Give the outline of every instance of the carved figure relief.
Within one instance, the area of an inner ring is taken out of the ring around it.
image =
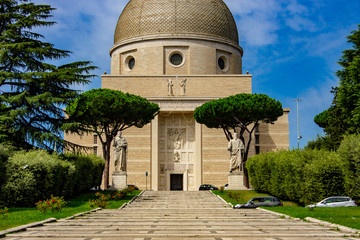
[[[173,96],[174,95],[173,91],[173,87],[174,85],[171,79],[168,79],[168,95]]]
[[[174,129],[168,129],[168,150],[172,151],[173,152],[172,157],[173,155],[173,159],[168,159],[171,161],[176,163],[180,163],[182,161],[181,156],[181,150],[184,149],[185,137],[186,129],[180,129],[176,128]]]
[[[160,164],[160,173],[163,174],[165,173],[165,164]]]
[[[182,79],[180,84],[181,90],[181,94],[184,95],[186,94],[186,83],[187,79],[183,79],[183,81]]]
[[[177,151],[175,151],[174,154],[174,162],[179,163],[181,160],[181,156],[179,152]]]
[[[168,129],[168,149],[174,149],[179,150],[184,148],[185,137],[186,129],[180,129],[176,128],[174,129]]]

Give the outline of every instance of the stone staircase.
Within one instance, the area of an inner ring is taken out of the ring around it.
[[[232,209],[220,199],[208,191],[196,192],[159,192],[147,191],[130,204],[120,210],[103,210],[70,220],[63,220],[40,227],[29,229],[25,232],[8,235],[5,240],[65,239],[70,240],[89,240],[142,239],[146,240],[165,239],[203,239],[228,240],[233,239],[256,240],[347,240],[360,239],[339,231],[312,223],[281,218],[273,214],[253,209]]]

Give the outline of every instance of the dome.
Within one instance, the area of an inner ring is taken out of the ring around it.
[[[114,44],[134,38],[143,37],[160,37],[169,36],[178,37],[178,36],[187,37],[219,38],[222,40],[226,40],[238,45],[238,33],[235,21],[230,11],[223,0],[130,0],[119,18],[115,31]]]

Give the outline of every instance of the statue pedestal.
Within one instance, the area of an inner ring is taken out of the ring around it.
[[[244,186],[243,177],[243,172],[238,171],[234,171],[231,173],[229,173],[228,178],[228,188],[227,186],[226,190],[249,190]]]
[[[127,173],[123,171],[119,171],[121,172],[113,172],[112,177],[112,184],[110,188],[108,189],[113,190],[121,190],[127,187]]]

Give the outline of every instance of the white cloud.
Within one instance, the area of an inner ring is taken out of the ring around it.
[[[240,42],[246,42],[252,46],[262,46],[272,44],[277,41],[277,36],[276,32],[279,28],[277,21],[277,15],[281,8],[279,2],[274,0],[245,0],[241,1],[233,0],[227,0],[226,3],[231,10],[235,17],[237,21],[237,25],[239,33]]]

